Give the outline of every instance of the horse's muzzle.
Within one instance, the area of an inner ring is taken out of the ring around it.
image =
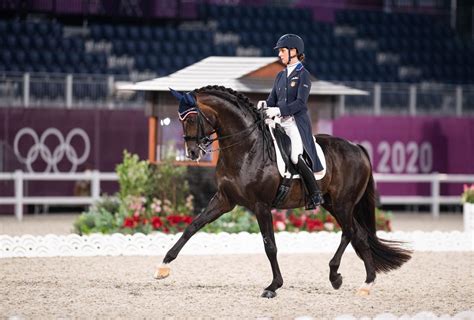
[[[189,149],[188,152],[188,158],[189,158],[194,161],[194,160],[198,160],[200,157],[200,150],[193,149]]]

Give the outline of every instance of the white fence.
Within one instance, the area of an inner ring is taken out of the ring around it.
[[[384,182],[395,183],[430,183],[431,187],[431,196],[381,196],[381,204],[393,204],[408,205],[427,204],[431,205],[431,211],[434,218],[439,218],[439,208],[440,204],[461,204],[461,189],[459,195],[453,196],[442,196],[440,193],[440,183],[474,183],[474,175],[458,174],[443,174],[439,173],[425,174],[375,174],[374,177],[376,183]]]
[[[118,178],[115,172],[108,173],[93,171],[81,173],[28,173],[18,170],[13,173],[0,173],[0,180],[14,180],[14,197],[0,197],[0,205],[15,205],[15,215],[20,222],[23,217],[23,205],[28,204],[69,205],[79,205],[84,204],[89,205],[100,198],[101,192],[101,181],[117,181]],[[23,192],[24,188],[24,181],[78,181],[81,180],[91,181],[91,196],[87,197],[69,196],[53,197],[49,196],[31,197],[25,197]]]
[[[14,197],[0,197],[0,205],[15,205],[15,215],[20,222],[23,217],[23,206],[26,204],[46,204],[50,205],[73,204],[84,204],[89,205],[100,198],[101,192],[101,181],[117,181],[118,177],[114,172],[107,173],[95,171],[83,173],[25,173],[21,171],[16,171],[13,173],[0,173],[0,180],[14,180]],[[431,196],[381,196],[381,202],[384,206],[385,204],[414,205],[425,204],[431,206],[431,211],[434,218],[439,217],[439,206],[442,204],[461,204],[461,195],[453,196],[444,196],[440,195],[440,183],[474,183],[474,175],[458,174],[441,174],[437,173],[429,174],[376,174],[374,174],[375,183],[430,183],[431,187]],[[91,181],[91,197],[66,196],[62,197],[52,197],[48,196],[36,197],[25,197],[23,192],[24,186],[24,181],[77,181],[80,180],[86,180]]]

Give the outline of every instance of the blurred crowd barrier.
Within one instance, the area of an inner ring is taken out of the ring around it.
[[[0,74],[0,107],[37,107],[46,106],[50,107],[54,106],[62,108],[109,108],[136,108],[143,105],[144,95],[139,93],[132,94],[122,94],[115,92],[114,85],[116,81],[133,80],[130,76],[115,75],[93,75],[41,73],[36,74],[7,72]]]
[[[99,108],[110,109],[119,108],[123,109],[140,108],[144,107],[145,97],[144,93],[119,92],[115,90],[115,82],[120,81],[134,81],[133,75],[110,75],[31,73],[5,73],[0,74],[0,107],[27,107],[56,106],[62,108]],[[366,82],[343,82],[343,84],[369,92],[368,96],[345,96],[340,99],[339,115],[350,114],[383,115],[452,115],[461,116],[474,114],[474,85],[462,85],[427,83],[388,83]]]

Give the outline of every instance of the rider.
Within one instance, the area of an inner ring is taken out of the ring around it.
[[[274,49],[279,49],[278,56],[286,68],[277,74],[271,93],[266,101],[267,108],[265,112],[268,117],[272,118],[276,116],[282,116],[281,124],[285,131],[291,140],[291,160],[296,166],[298,171],[304,182],[309,194],[309,201],[307,202],[306,209],[311,211],[324,202],[322,195],[314,176],[313,172],[324,170],[318,158],[313,139],[311,121],[308,113],[307,102],[311,87],[311,81],[309,72],[305,69],[302,63],[304,59],[304,42],[298,35],[292,34],[285,34],[279,38]]]

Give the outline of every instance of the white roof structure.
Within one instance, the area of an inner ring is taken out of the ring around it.
[[[138,91],[168,91],[170,87],[176,90],[183,91],[189,91],[209,85],[216,85],[228,87],[240,92],[267,93],[271,91],[274,80],[273,78],[268,78],[248,77],[248,75],[256,71],[278,62],[278,58],[274,57],[225,57],[211,56],[182,69],[168,76],[157,78],[150,80],[135,83],[123,82],[118,82],[116,85],[117,90]],[[368,95],[366,91],[355,89],[342,85],[335,84],[325,81],[317,80],[312,82],[311,95]]]

